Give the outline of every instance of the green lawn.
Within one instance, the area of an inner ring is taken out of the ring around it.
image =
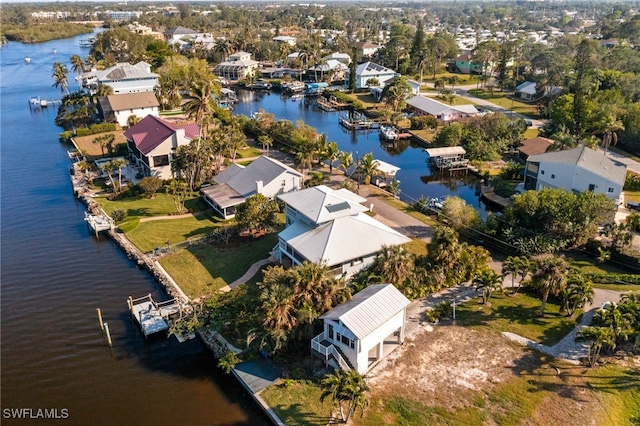
[[[257,157],[262,155],[262,151],[259,148],[255,147],[249,147],[245,149],[238,150],[237,154],[237,158],[238,160],[246,158],[250,158]]]
[[[490,102],[506,109],[512,110],[525,116],[533,118],[541,118],[538,113],[535,105],[531,104],[526,104],[506,97],[511,93],[507,92],[494,91],[493,94],[482,90],[474,90],[476,89],[468,91],[470,95]]]
[[[624,198],[625,202],[630,201],[636,202],[640,202],[640,191],[624,191]]]
[[[531,139],[537,137],[539,134],[539,130],[537,129],[532,128],[528,128],[523,135],[524,139]]]
[[[617,267],[610,262],[606,262],[602,263],[598,262],[596,258],[582,253],[573,251],[566,254],[566,258],[569,262],[571,266],[578,268],[583,273],[593,273],[595,274],[618,273],[622,274],[629,273],[629,271]]]
[[[140,225],[133,229],[126,232],[126,237],[143,252],[148,252],[154,250],[155,248],[164,246],[167,240],[172,244],[180,243],[188,239],[210,233],[217,227],[226,222],[212,215],[207,215],[191,216],[178,219],[157,220],[140,223]]]
[[[254,262],[268,257],[271,250],[277,243],[277,237],[274,233],[257,239],[245,239],[228,247],[215,247],[211,245],[201,245],[193,246],[165,256],[160,260],[161,264],[186,294],[191,298],[206,296],[229,284],[242,276]]]
[[[456,83],[456,87],[461,86],[472,84],[476,84],[479,80],[477,75],[463,74],[444,72],[437,73],[435,78],[433,77],[433,73],[423,72],[423,82],[428,82],[432,83],[436,80],[442,78],[448,78],[454,76],[458,77],[458,81]],[[448,89],[451,85],[447,82],[445,84]],[[419,82],[419,77],[415,80]]]
[[[504,282],[506,289],[504,293],[494,293],[491,297],[488,305],[482,305],[478,297],[456,307],[456,324],[473,328],[490,328],[498,332],[509,331],[545,345],[553,345],[567,335],[577,324],[576,318],[582,313],[576,311],[575,318],[570,318],[559,314],[560,305],[553,300],[548,300],[545,311],[545,316],[541,318],[537,316],[541,305],[541,299],[535,295],[526,294],[522,289],[517,295],[512,295],[510,290],[511,281]]]
[[[161,192],[155,194],[154,198],[151,199],[143,195],[113,201],[109,200],[105,197],[96,197],[95,199],[108,214],[117,209],[125,210],[127,216],[123,222],[139,218],[168,215],[175,213],[176,209],[174,201],[172,196]],[[199,196],[195,196],[186,200],[184,203],[185,208],[194,212],[203,211],[208,208]]]
[[[294,381],[288,380],[269,387],[262,392],[261,396],[286,425],[310,425],[323,426],[328,424],[331,419],[332,404],[328,397],[322,404],[320,401],[321,389],[319,385],[309,381]]]

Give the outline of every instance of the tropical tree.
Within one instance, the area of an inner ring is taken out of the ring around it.
[[[406,99],[412,94],[412,89],[407,80],[406,77],[403,76],[396,79],[390,84],[385,86],[382,93],[382,98],[389,107],[395,112],[401,112],[406,106]]]
[[[111,164],[113,168],[118,170],[118,192],[122,187],[122,169],[128,164],[127,161],[121,158],[113,158],[115,159],[111,160]]]
[[[615,340],[615,336],[612,330],[607,327],[599,327],[589,326],[591,327],[586,327],[579,331],[577,336],[576,341],[585,341],[589,343],[588,362],[591,367],[595,367],[602,351],[603,347],[615,348],[616,344]]]
[[[542,303],[539,315],[544,317],[544,312],[549,294],[557,295],[565,288],[567,278],[566,274],[569,268],[569,264],[564,258],[550,254],[536,255],[533,259],[535,266],[535,272],[533,273],[532,282],[533,286],[540,291],[542,298]]]
[[[363,179],[364,184],[366,185],[370,184],[372,178],[379,172],[378,165],[379,163],[374,158],[372,153],[367,153],[362,156],[357,167],[357,170],[359,174]]]
[[[616,344],[621,344],[627,341],[635,332],[634,325],[635,315],[631,312],[627,312],[620,309],[618,305],[614,303],[608,303],[603,308],[598,310],[594,316],[592,323],[595,326],[604,327],[608,328],[612,331]]]
[[[193,84],[190,93],[190,99],[183,107],[186,115],[197,122],[200,126],[203,137],[206,137],[208,132],[207,120],[212,116],[214,109],[214,103],[213,96],[215,93],[214,84],[210,81],[201,81]]]
[[[270,147],[273,146],[273,139],[267,135],[261,135],[258,137],[258,141],[262,146],[265,151],[265,155],[268,157]]]
[[[52,77],[54,80],[53,87],[60,88],[64,96],[69,94],[69,89],[68,70],[66,66],[62,63],[58,61],[53,64],[53,68]]]
[[[595,293],[593,287],[593,283],[577,271],[571,271],[567,280],[566,286],[561,293],[562,305],[561,312],[566,312],[568,316],[573,316],[575,312],[578,308],[583,308],[587,302],[593,303]]]
[[[225,372],[225,374],[230,374],[231,371],[241,360],[237,354],[231,350],[227,350],[222,357],[218,360],[217,366]]]
[[[138,187],[150,198],[154,198],[155,194],[162,186],[162,181],[160,178],[152,176],[148,176],[141,179],[138,183]]]
[[[357,371],[353,370],[345,371],[339,370],[334,373],[325,376],[321,382],[322,391],[320,401],[323,402],[328,396],[339,409],[342,421],[348,422],[351,416],[360,408],[362,416],[369,404],[367,395],[370,389],[364,376],[360,375]],[[346,405],[346,415],[345,412],[345,403]]]
[[[100,84],[97,89],[96,94],[96,95],[100,97],[112,95],[114,94],[114,91],[112,86],[105,84]]]
[[[394,179],[389,185],[389,192],[395,197],[393,198],[398,198],[399,195],[401,191],[400,185],[400,181]]]
[[[238,205],[235,218],[241,231],[255,231],[259,232],[265,230],[275,227],[278,223],[277,213],[280,211],[276,201],[267,197],[260,193],[258,193],[247,199],[244,203]]]
[[[342,169],[346,177],[348,170],[353,164],[353,159],[352,154],[351,152],[341,151],[338,155],[338,161],[339,163],[338,168]]]
[[[183,214],[185,210],[184,201],[189,192],[189,187],[186,182],[176,179],[172,179],[167,187],[167,192],[172,195],[177,214]]]
[[[113,192],[117,194],[119,188],[117,188],[113,177],[111,172],[116,169],[115,168],[111,161],[106,161],[100,165],[100,169],[107,174],[107,176],[110,182],[113,189]]]
[[[72,66],[72,71],[76,72],[79,77],[82,72],[83,72],[84,63],[82,59],[79,55],[75,54],[70,57],[70,62]]]
[[[522,281],[524,281],[529,272],[531,266],[528,258],[524,257],[516,256],[510,256],[505,259],[502,268],[502,272],[503,278],[510,274],[512,279],[512,284],[511,288],[515,287],[515,280],[520,277],[518,289],[514,292],[517,292],[521,285]]]
[[[77,163],[76,165],[80,171],[81,171],[85,174],[85,178],[91,185],[91,173],[90,173],[93,168],[93,164],[85,159]]]
[[[613,222],[606,223],[601,233],[610,240],[611,248],[615,251],[619,252],[626,247],[630,246],[632,244],[634,235],[630,225],[625,223],[621,223],[617,224]]]
[[[329,163],[330,173],[333,173],[333,169],[334,163],[338,160],[341,153],[336,142],[331,141],[326,145],[326,149],[324,154]]]
[[[488,268],[483,269],[478,273],[477,273],[472,282],[476,287],[476,291],[481,291],[482,295],[482,303],[485,304],[489,301],[491,295],[496,291],[500,291],[502,288],[502,278],[499,274],[487,267]]]
[[[306,186],[308,187],[312,187],[324,184],[327,180],[327,176],[325,176],[321,171],[318,171],[311,173],[310,177],[306,182]]]
[[[384,246],[377,255],[374,262],[369,269],[369,271],[382,277],[387,282],[394,284],[397,288],[402,289],[406,286],[406,284],[414,278],[415,267],[414,263],[415,257],[407,250],[405,246],[399,245],[397,246]]]
[[[127,119],[127,123],[128,127],[131,127],[140,122],[141,118],[134,114],[131,114]]]

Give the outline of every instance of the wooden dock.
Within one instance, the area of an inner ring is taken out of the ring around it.
[[[175,299],[162,302],[155,302],[150,293],[149,295],[135,299],[130,296],[127,302],[132,316],[138,324],[145,338],[156,333],[168,330],[170,320],[182,316],[183,306]]]
[[[90,214],[89,212],[85,212],[85,220],[88,226],[96,235],[100,232],[115,229],[115,223],[103,210],[103,214]]]
[[[338,102],[334,96],[331,96],[328,100],[323,98],[324,97],[319,97],[316,102],[318,107],[322,110],[328,112],[332,112],[346,109],[349,105],[345,103]]]

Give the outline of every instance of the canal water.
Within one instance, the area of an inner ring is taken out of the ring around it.
[[[219,372],[206,348],[197,340],[181,344],[161,338],[146,344],[130,320],[125,299],[130,295],[137,297],[150,293],[161,300],[167,296],[144,270],[137,269],[110,240],[91,236],[83,220],[85,209],[73,196],[69,178],[69,162],[65,147],[58,142],[59,128],[53,124],[57,108],[30,109],[28,101],[32,95],[51,100],[61,99],[60,90],[52,87],[52,64],[61,60],[70,70],[69,57],[75,53],[85,57],[89,50],[78,47],[83,36],[40,44],[26,45],[12,42],[0,50],[1,248],[1,424],[52,424],[54,420],[39,418],[48,409],[48,415],[66,417],[65,423],[77,425],[261,425],[269,424],[257,406],[234,379]],[[107,346],[100,331],[96,309],[100,307],[113,335],[113,349]],[[71,90],[76,89],[74,75],[70,71]],[[19,414],[31,420],[11,420]]]
[[[294,122],[301,120],[325,134],[329,141],[335,141],[340,150],[351,152],[354,160],[366,153],[373,153],[374,158],[401,167],[396,177],[400,182],[400,198],[407,202],[413,202],[422,196],[430,198],[454,195],[461,197],[470,205],[476,208],[484,218],[487,213],[487,207],[479,199],[479,180],[475,176],[461,172],[447,173],[432,173],[427,162],[427,155],[422,145],[411,143],[407,140],[401,141],[395,147],[381,142],[378,130],[348,130],[339,124],[339,116],[345,112],[325,112],[316,107],[313,99],[295,100],[275,92],[258,92],[243,90],[238,90],[239,103],[234,106],[233,113],[250,116],[261,109],[274,115],[277,120],[285,119]]]

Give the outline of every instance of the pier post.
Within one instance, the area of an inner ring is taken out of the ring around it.
[[[128,306],[131,313],[133,313],[133,303],[132,296],[128,296],[130,297],[127,300]]]
[[[104,329],[107,339],[108,344],[111,348],[112,346],[112,341],[108,325],[109,324],[105,322],[104,325]]]
[[[97,308],[97,310],[100,326],[101,330],[104,331],[103,319],[102,318],[101,309],[99,308]]]

